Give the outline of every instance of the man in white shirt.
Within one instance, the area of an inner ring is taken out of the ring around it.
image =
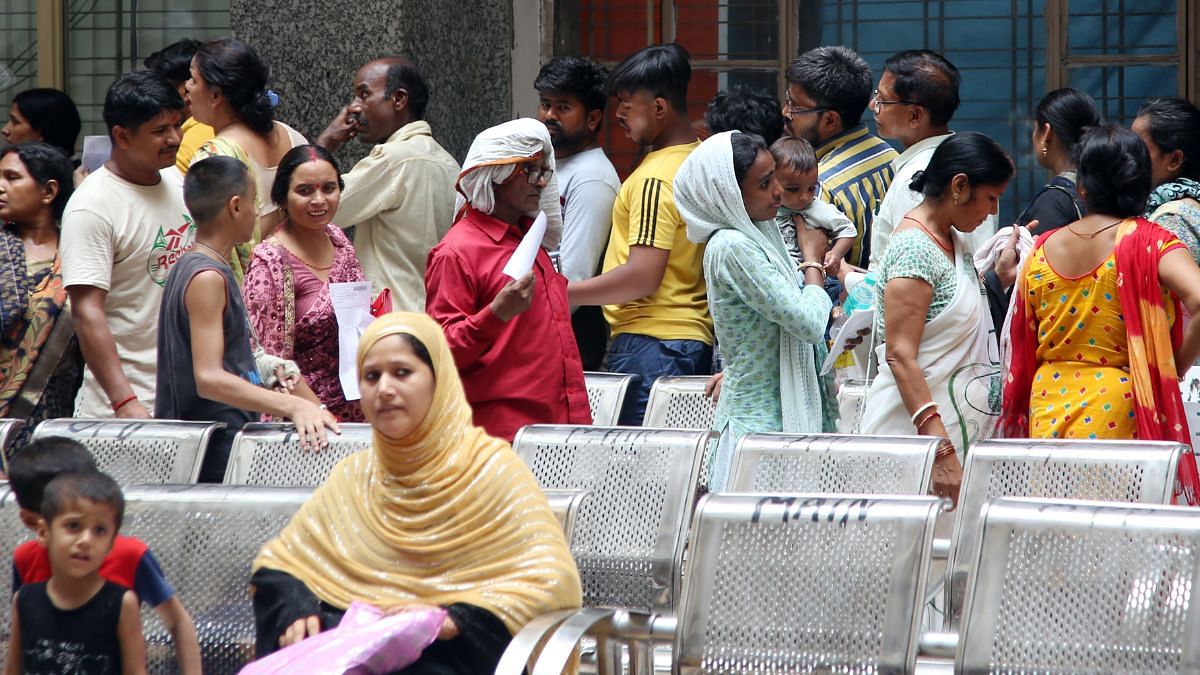
[[[439,242],[454,222],[455,185],[460,167],[453,157],[432,138],[431,128],[424,119],[430,89],[416,67],[404,57],[386,57],[371,61],[360,68],[353,81],[354,99],[319,136],[316,143],[333,152],[353,137],[377,145],[346,174],[336,222],[343,227],[355,226],[354,248],[366,278],[373,282],[375,292],[390,288],[394,310],[423,312],[426,304],[424,278],[428,252]]]
[[[882,259],[892,233],[906,214],[921,203],[923,197],[908,187],[916,172],[924,170],[937,147],[951,135],[948,125],[959,104],[959,88],[961,79],[958,69],[942,55],[928,50],[909,50],[898,53],[887,60],[877,88],[869,105],[874,112],[878,133],[881,137],[898,140],[905,149],[892,163],[895,174],[873,220],[871,239],[870,268],[875,270]]]
[[[571,281],[589,279],[597,274],[610,237],[613,205],[620,187],[620,178],[599,144],[598,135],[608,97],[606,92],[607,70],[599,64],[585,57],[569,56],[552,59],[542,67],[534,83],[539,96],[539,119],[546,125],[554,147],[557,177],[563,215],[563,235],[558,254],[561,273]],[[600,370],[607,342],[608,326],[599,307],[579,307],[573,315],[572,321],[585,370]]]
[[[180,179],[173,167],[181,136],[179,128],[184,103],[177,90],[168,81],[149,71],[121,75],[109,88],[102,113],[112,142],[111,158],[80,185],[68,203],[63,217],[60,251],[64,284],[70,297],[75,329],[87,367],[75,415],[81,417],[149,418],[155,402],[158,314],[163,289],[170,267],[191,247],[195,231],[184,204]]]

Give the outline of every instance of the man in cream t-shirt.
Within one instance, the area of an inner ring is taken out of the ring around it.
[[[155,404],[157,325],[162,291],[170,268],[193,243],[194,229],[183,201],[182,186],[177,172],[171,170],[180,141],[179,124],[184,103],[176,89],[158,75],[145,71],[121,75],[107,91],[103,115],[113,143],[112,155],[103,167],[89,175],[71,197],[63,217],[60,251],[64,283],[70,296],[75,329],[88,368],[75,412],[77,417],[111,417],[148,418]]]

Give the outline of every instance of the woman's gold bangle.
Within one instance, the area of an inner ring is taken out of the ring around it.
[[[803,274],[806,269],[816,269],[824,274],[824,266],[822,263],[813,261],[805,261],[807,262],[802,262],[797,265],[797,270]]]

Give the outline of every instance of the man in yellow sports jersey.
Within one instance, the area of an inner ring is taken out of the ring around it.
[[[679,166],[699,144],[687,115],[686,95],[691,73],[688,53],[676,44],[647,46],[627,58],[610,74],[608,88],[619,100],[615,117],[630,139],[649,150],[639,166],[622,185],[613,208],[612,227],[601,275],[567,285],[571,305],[602,305],[614,339],[608,355],[610,371],[640,375],[640,383],[620,416],[620,424],[640,425],[652,384],[659,376],[708,375],[711,369],[713,333],[702,270],[703,247],[687,240],[685,225],[674,204],[672,183]]]

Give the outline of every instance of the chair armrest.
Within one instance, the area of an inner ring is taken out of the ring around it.
[[[918,642],[918,654],[924,656],[954,659],[956,654],[959,638],[959,633],[939,632],[929,632],[920,634]]]
[[[951,539],[947,538],[934,538],[932,542],[931,551],[931,558],[939,560],[948,560],[951,547]]]
[[[551,612],[536,617],[522,628],[509,644],[502,656],[495,671],[495,675],[522,675],[525,671],[530,659],[539,645],[543,643],[547,636],[565,620],[577,613],[576,608]]]
[[[653,643],[674,641],[677,624],[675,617],[649,614],[635,610],[608,608],[584,608],[559,623],[543,648],[532,671],[532,675],[560,675],[571,659],[580,640],[586,635],[593,635],[597,641],[598,672],[605,672],[605,661],[620,652],[608,653],[608,645],[619,643],[628,646],[631,661],[628,665],[631,673],[653,673]],[[620,673],[621,665],[619,660],[612,664]]]
[[[546,643],[532,671],[532,675],[560,675],[573,655],[576,646],[582,637],[599,624],[608,625],[612,617],[618,610],[610,608],[585,608],[577,611],[571,616],[558,624],[557,628]]]

